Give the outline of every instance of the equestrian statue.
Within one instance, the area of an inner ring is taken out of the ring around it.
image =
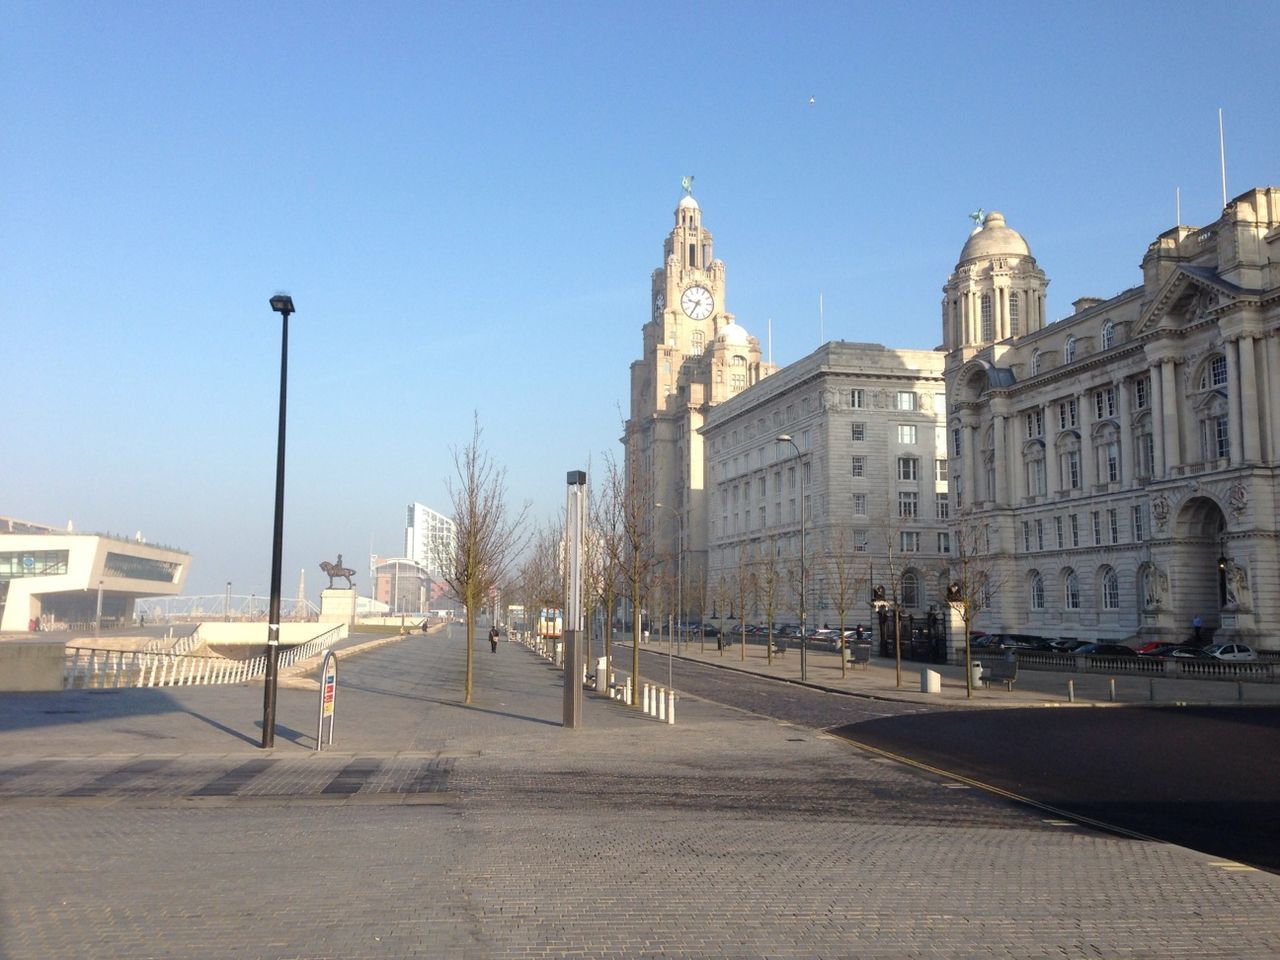
[[[347,568],[343,566],[342,556],[339,552],[336,563],[322,561],[319,565],[321,570],[329,576],[329,590],[334,588],[334,579],[339,577],[346,579],[349,589],[353,588],[352,578],[356,571],[351,568]]]

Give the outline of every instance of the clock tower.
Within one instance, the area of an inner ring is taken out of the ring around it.
[[[715,258],[712,233],[703,226],[700,205],[688,191],[675,208],[675,223],[663,245],[663,265],[652,273],[648,321],[643,326],[643,358],[632,362],[630,413],[623,438],[629,487],[641,492],[651,509],[647,511],[656,555],[673,578],[681,555],[687,595],[705,567],[706,546],[705,457],[700,430],[709,407],[727,400],[777,369],[762,359],[758,339],[749,335],[726,309],[724,262]],[[696,604],[686,603],[687,610],[697,610]]]

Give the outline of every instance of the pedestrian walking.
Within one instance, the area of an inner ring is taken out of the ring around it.
[[[1198,614],[1193,617],[1192,624],[1194,641],[1198,643],[1202,640],[1202,617]]]
[[[496,653],[498,642],[499,631],[495,624],[489,631],[489,639],[491,647],[491,653]]]

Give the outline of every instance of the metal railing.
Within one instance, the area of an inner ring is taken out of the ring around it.
[[[242,683],[264,675],[266,670],[266,655],[243,660],[171,652],[110,650],[87,647],[67,647],[64,671],[64,689],[83,688],[101,689]],[[282,649],[279,664],[281,670],[317,655],[340,637],[341,624],[308,641]]]

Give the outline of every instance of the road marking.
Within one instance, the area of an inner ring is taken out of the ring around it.
[[[1257,868],[1233,861],[1210,861],[1209,865],[1222,869],[1228,872],[1256,872]]]
[[[1043,822],[1050,825],[1067,827],[1076,825],[1073,821],[1060,819],[1044,819]]]

